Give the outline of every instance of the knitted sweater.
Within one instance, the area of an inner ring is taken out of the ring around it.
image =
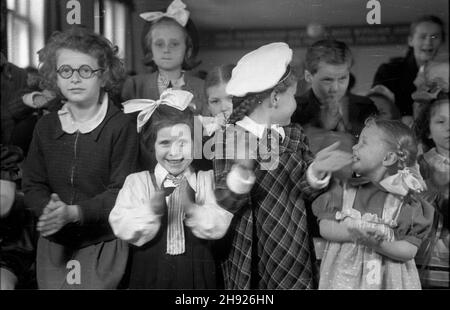
[[[23,174],[23,187],[26,205],[33,210],[36,216],[40,216],[48,202],[52,193],[57,193],[63,202],[69,205],[78,205],[80,210],[80,222],[67,225],[49,238],[53,241],[67,246],[82,247],[114,239],[115,237],[108,223],[108,216],[114,204],[118,193],[126,177],[135,171],[138,151],[138,137],[132,121],[110,102],[105,118],[93,131],[83,134],[78,131],[73,134],[69,134],[63,131],[56,111],[41,118],[36,126]]]

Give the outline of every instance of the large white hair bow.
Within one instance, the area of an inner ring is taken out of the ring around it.
[[[420,174],[418,164],[414,167],[409,167],[399,170],[397,174],[390,176],[384,179],[379,183],[388,191],[394,194],[397,194],[402,196],[406,196],[411,189],[414,192],[421,192],[426,190],[426,185],[421,175]]]
[[[178,22],[181,26],[185,27],[188,21],[190,13],[186,9],[186,5],[180,0],[174,0],[168,7],[166,12],[147,12],[140,14],[140,17],[149,22],[156,21],[164,17],[172,18]]]
[[[179,90],[168,89],[163,92],[158,100],[142,99],[135,99],[129,100],[123,103],[124,113],[132,113],[140,111],[137,118],[137,131],[140,132],[142,128],[147,122],[158,106],[163,104],[177,109],[183,111],[188,107],[194,95],[187,91]]]

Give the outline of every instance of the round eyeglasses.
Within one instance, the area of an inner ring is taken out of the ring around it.
[[[64,79],[68,79],[72,77],[72,76],[75,71],[78,72],[79,76],[84,79],[88,79],[92,77],[96,72],[105,70],[101,68],[94,70],[88,65],[84,65],[80,66],[77,70],[68,65],[63,65],[55,71],[60,75],[60,77]]]

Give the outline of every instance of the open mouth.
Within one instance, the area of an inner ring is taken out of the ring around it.
[[[355,162],[359,161],[359,157],[358,156],[354,154],[352,157],[353,162]]]
[[[167,160],[165,161],[171,165],[176,165],[181,164],[184,160],[184,158],[182,158],[180,159],[175,160],[171,160],[165,159]]]
[[[420,50],[424,53],[429,54],[433,54],[434,50],[435,49],[429,48],[423,48]]]

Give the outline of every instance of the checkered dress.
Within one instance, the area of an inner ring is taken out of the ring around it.
[[[226,175],[230,170],[233,162],[229,160],[214,160],[216,183],[216,194],[219,204],[226,207],[236,215],[229,234],[231,244],[222,264],[225,281],[225,288],[230,289],[308,289],[313,288],[313,271],[310,252],[311,244],[307,224],[306,211],[303,198],[312,199],[322,192],[311,188],[306,179],[306,171],[313,158],[308,145],[307,139],[301,127],[297,124],[284,127],[286,135],[280,147],[279,165],[276,169],[269,171],[256,169],[256,182],[249,195],[238,195],[228,192],[226,186]]]

